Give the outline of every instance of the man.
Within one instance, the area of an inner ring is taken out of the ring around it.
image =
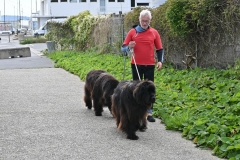
[[[138,25],[131,29],[128,33],[123,43],[121,50],[126,53],[129,52],[133,52],[132,59],[131,57],[131,62],[132,74],[133,80],[146,79],[150,80],[154,82],[155,55],[154,53],[156,49],[156,51],[158,60],[157,61],[157,70],[160,70],[162,67],[164,53],[163,50],[161,39],[159,34],[158,31],[151,27],[150,28],[150,23],[152,18],[151,13],[150,11],[146,9],[147,10],[142,10],[140,13],[139,19],[140,25]],[[155,122],[155,120],[152,116],[152,109],[149,109],[148,112],[147,120],[150,122]]]

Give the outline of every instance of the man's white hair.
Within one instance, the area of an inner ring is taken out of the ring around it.
[[[149,16],[150,19],[152,19],[151,13],[147,8],[146,10],[142,10],[140,13],[139,19],[140,18],[143,16]]]

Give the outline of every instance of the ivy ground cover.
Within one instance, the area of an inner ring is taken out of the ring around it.
[[[227,70],[206,69],[182,70],[176,70],[169,66],[165,65],[161,71],[155,71],[155,82],[157,90],[157,101],[154,105],[154,115],[159,118],[165,125],[167,129],[181,131],[184,138],[191,140],[199,147],[212,149],[214,155],[231,160],[240,160],[240,71],[239,65]],[[108,72],[120,80],[131,80],[130,60],[128,57],[112,54],[104,54],[84,53],[64,51],[65,52],[55,52],[48,55],[48,57],[55,61],[55,67],[59,67],[79,76],[81,80],[85,81],[85,77],[88,72],[93,69],[102,69]]]

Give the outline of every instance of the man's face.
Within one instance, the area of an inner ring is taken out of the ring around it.
[[[150,20],[149,16],[141,16],[143,17],[139,17],[139,21],[141,26],[143,29],[147,29],[150,23],[151,19]]]

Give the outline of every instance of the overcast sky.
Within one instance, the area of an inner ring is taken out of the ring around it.
[[[19,15],[21,12],[21,15],[30,17],[31,15],[31,9],[34,14],[36,11],[36,6],[38,11],[40,7],[39,4],[39,0],[5,0],[0,0],[0,10],[2,17],[4,14],[4,1],[5,1],[5,15]],[[20,1],[20,13],[19,12],[19,1]],[[31,5],[31,1],[32,3],[32,8]]]

